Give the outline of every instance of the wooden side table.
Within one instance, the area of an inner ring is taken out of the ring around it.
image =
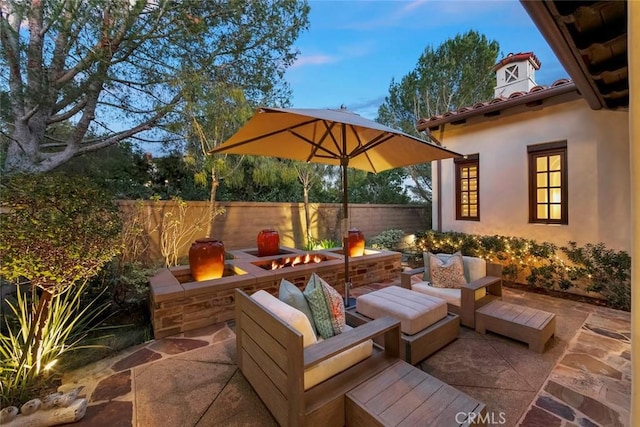
[[[555,334],[555,314],[532,308],[496,300],[476,310],[476,320],[475,331],[484,334],[487,330],[521,341],[526,342],[531,350],[542,353],[549,338]]]
[[[486,425],[486,410],[485,405],[462,392],[417,368],[399,359],[397,362],[375,376],[357,386],[346,394],[346,423],[350,426],[414,426],[431,425],[441,427],[467,425]]]

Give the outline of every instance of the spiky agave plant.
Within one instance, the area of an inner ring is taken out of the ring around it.
[[[40,332],[41,340],[30,339],[30,332],[34,319],[33,307],[37,305],[40,297],[35,293],[31,298],[17,287],[15,304],[7,303],[17,322],[11,324],[7,321],[7,334],[0,334],[0,380],[1,406],[19,405],[34,397],[34,393],[45,386],[59,374],[56,368],[62,358],[69,353],[83,348],[96,347],[95,345],[81,344],[88,334],[98,329],[98,321],[108,307],[109,303],[97,304],[100,296],[86,304],[80,299],[88,284],[85,282],[75,287],[70,287],[64,292],[53,296]]]

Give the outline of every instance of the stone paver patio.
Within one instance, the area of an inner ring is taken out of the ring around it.
[[[557,315],[557,328],[543,355],[530,351],[526,344],[493,334],[482,335],[463,327],[459,338],[421,363],[419,368],[487,404],[489,425],[525,426],[629,426],[631,372],[630,351],[630,313],[506,288],[503,297],[507,301],[553,312]],[[271,426],[277,424],[235,365],[235,338],[233,321],[146,343],[80,369],[64,376],[62,388],[66,390],[81,385],[89,403],[85,417],[77,425],[92,426]],[[352,292],[353,297],[392,283],[359,287]]]

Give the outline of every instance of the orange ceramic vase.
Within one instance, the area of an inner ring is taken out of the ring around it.
[[[257,237],[258,255],[259,257],[265,256],[276,255],[280,253],[279,240],[279,235],[277,231],[272,229],[267,229],[260,231]]]
[[[348,249],[350,257],[360,256],[364,255],[365,241],[364,236],[362,232],[356,228],[351,228],[348,233]]]
[[[192,278],[196,281],[201,281],[219,278],[223,276],[224,271],[225,251],[223,242],[215,239],[197,239],[191,246],[189,252],[189,261]]]

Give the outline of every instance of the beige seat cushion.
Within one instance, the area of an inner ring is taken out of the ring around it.
[[[304,389],[306,390],[339,373],[367,358],[372,354],[373,344],[373,340],[368,340],[348,349],[305,370],[304,375]],[[349,325],[345,325],[345,331],[352,329]],[[324,341],[322,338],[318,338],[318,342]]]
[[[306,390],[339,373],[367,358],[372,354],[373,342],[369,340],[350,348],[305,370],[304,375],[304,389]],[[312,328],[308,318],[302,311],[288,305],[264,290],[259,290],[250,296],[272,313],[297,331],[302,334],[304,347],[316,344],[318,342]]]
[[[453,306],[460,307],[461,303],[461,290],[453,288],[438,288],[431,286],[429,282],[423,281],[412,284],[412,290],[426,295],[442,299]],[[486,289],[485,287],[475,290],[475,299],[476,301],[486,296]]]
[[[412,335],[423,330],[447,316],[447,305],[444,300],[396,286],[390,286],[361,296],[356,299],[356,311],[370,318],[374,319],[385,316],[391,316],[401,321],[401,331],[406,334]]]

